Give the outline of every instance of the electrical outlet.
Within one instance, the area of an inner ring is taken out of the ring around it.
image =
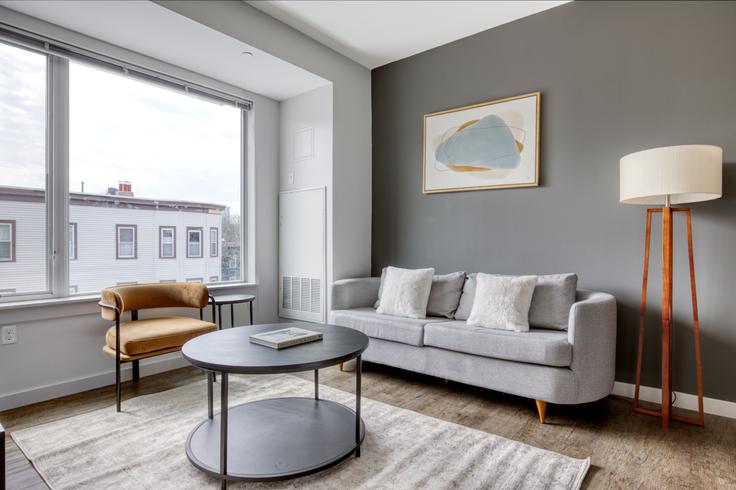
[[[1,332],[2,345],[11,344],[15,344],[17,341],[17,327],[14,325],[10,326],[6,326],[2,327]]]

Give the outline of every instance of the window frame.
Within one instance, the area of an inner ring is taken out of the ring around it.
[[[116,244],[116,260],[136,260],[138,256],[137,224],[115,224]],[[123,229],[133,229],[133,256],[120,256],[120,247],[121,243],[120,236],[120,231]]]
[[[186,227],[186,243],[187,247],[186,252],[186,258],[204,258],[203,247],[203,227]],[[190,244],[193,242],[190,242],[190,232],[198,232],[200,237],[199,242],[199,255],[194,255],[190,254]]]
[[[17,242],[16,237],[16,220],[10,220],[2,219],[0,221],[0,225],[6,225],[10,227],[9,240],[10,245],[9,249],[10,253],[10,258],[4,258],[0,257],[0,262],[7,263],[16,262],[16,246]],[[8,288],[11,289],[17,289],[15,288]]]
[[[219,257],[219,227],[210,227],[209,234],[209,257],[214,258]],[[213,255],[212,250],[213,244],[215,247],[214,253]],[[215,237],[213,242],[212,235],[214,231]]]
[[[176,226],[170,225],[163,225],[159,227],[159,259],[176,259]],[[164,244],[163,239],[163,234],[165,230],[172,230],[172,255],[168,256],[163,254],[163,248]]]
[[[69,257],[68,256],[69,261],[78,259],[78,224],[75,222],[70,222],[68,226],[68,238],[67,236],[69,250],[68,251]]]
[[[71,60],[123,75],[135,81],[149,83],[212,102],[232,106],[240,110],[240,203],[237,209],[239,213],[240,254],[238,278],[224,281],[223,285],[249,284],[254,280],[255,239],[252,221],[254,197],[250,195],[253,170],[252,145],[253,136],[250,126],[254,117],[255,103],[214,80],[207,79],[194,81],[169,75],[170,70],[179,68],[162,62],[161,69],[145,69],[145,59],[133,53],[120,57],[110,56],[91,50],[85,41],[70,44],[7,23],[0,26],[0,43],[42,55],[46,58],[46,212],[46,287],[37,291],[1,295],[0,304],[63,299],[75,296],[70,290],[70,260],[78,260],[78,227],[74,242],[77,249],[72,255],[68,233],[70,202],[69,175],[69,64]],[[138,259],[138,229],[135,229],[135,256],[124,260]],[[13,240],[14,248],[13,258],[17,260],[17,237]],[[205,257],[202,231],[201,257]],[[218,243],[218,257],[222,249]],[[115,241],[118,248],[117,229]]]

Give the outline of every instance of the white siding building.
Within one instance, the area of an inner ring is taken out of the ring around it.
[[[224,206],[216,204],[141,198],[133,196],[128,183],[121,183],[119,189],[111,188],[107,195],[70,192],[69,219],[69,281],[71,294],[96,292],[105,287],[119,284],[180,281],[221,282],[222,278],[222,225]],[[45,194],[44,190],[0,186],[0,242],[6,235],[11,241],[10,246],[0,244],[0,295],[37,292],[47,290],[46,217]]]

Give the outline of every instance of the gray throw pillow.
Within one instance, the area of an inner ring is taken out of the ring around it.
[[[460,299],[458,308],[455,313],[455,319],[460,320],[467,320],[469,317],[472,310],[476,287],[476,273],[470,273],[472,274],[467,274]]]
[[[460,271],[444,275],[436,275],[433,277],[427,310],[427,316],[437,316],[449,318],[453,318],[458,307],[465,280],[465,272]]]
[[[383,291],[387,267],[384,267],[382,270],[380,281],[378,294],[378,298],[374,304],[374,309],[378,309],[380,305],[380,299]]]
[[[539,276],[534,292],[529,312],[529,322],[532,327],[545,328],[560,330],[567,330],[570,310],[576,298],[577,282],[577,275],[572,273],[567,274],[545,275]]]

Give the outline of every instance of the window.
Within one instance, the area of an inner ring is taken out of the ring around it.
[[[3,293],[0,301],[30,299],[92,293],[117,282],[150,283],[217,276],[221,282],[244,280],[248,245],[244,241],[246,202],[244,179],[250,102],[214,89],[135,66],[135,59],[121,61],[93,53],[79,46],[69,49],[41,36],[25,37],[0,26],[0,220],[15,222],[0,228],[0,287],[14,293]],[[177,236],[177,229],[187,231],[184,240]],[[210,233],[206,252],[204,230]],[[80,249],[80,229],[84,239]]]
[[[3,220],[0,223],[0,261],[9,262],[15,261],[15,221]]]
[[[219,246],[218,241],[219,230],[216,228],[210,228],[210,257],[217,257],[219,254]]]
[[[209,281],[211,283],[215,283],[219,282],[219,276],[210,276]]]
[[[15,297],[47,295],[51,294],[50,263],[49,256],[51,248],[49,228],[51,223],[47,176],[47,130],[51,134],[47,116],[47,98],[48,56],[6,44],[0,43],[0,286],[3,300]]]
[[[116,245],[116,259],[137,259],[137,225],[116,225],[117,242]]]
[[[176,230],[175,227],[163,227],[162,225],[159,229],[159,239],[160,243],[159,254],[159,258],[176,258],[175,241]]]
[[[200,258],[203,256],[202,251],[202,228],[196,228],[188,227],[187,230],[187,258]]]
[[[69,223],[68,232],[68,238],[69,242],[68,246],[69,260],[77,260],[77,223]],[[70,290],[71,292],[71,285]]]

